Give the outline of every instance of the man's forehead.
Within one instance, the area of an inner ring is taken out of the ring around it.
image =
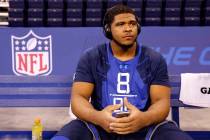
[[[129,13],[121,13],[123,14],[119,14],[115,16],[113,22],[120,22],[125,21],[136,20],[135,16],[133,14]]]

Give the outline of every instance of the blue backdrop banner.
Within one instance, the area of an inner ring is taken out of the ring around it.
[[[82,28],[0,28],[0,75],[18,75],[23,76],[50,75],[72,75],[74,72],[80,56],[85,49],[89,48],[108,41],[103,34],[102,28],[94,27],[84,27]],[[143,27],[141,33],[138,38],[138,43],[148,46],[161,53],[166,59],[170,74],[178,74],[186,72],[191,72],[195,73],[202,72],[210,72],[210,27]]]

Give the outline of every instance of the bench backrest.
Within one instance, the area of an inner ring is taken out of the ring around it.
[[[58,76],[58,75],[35,77],[27,77],[7,75],[1,75],[0,78],[0,107],[68,107],[70,103],[70,93],[72,82],[72,76]],[[172,75],[174,76],[170,76],[170,80],[172,88],[171,102],[172,110],[172,119],[176,121],[179,125],[179,107],[181,107],[186,106],[180,101],[179,101],[180,81],[180,76],[176,75]]]
[[[72,81],[72,76],[51,76],[31,77],[13,76],[9,75],[1,75],[0,78],[0,107],[65,107],[69,106],[70,98],[70,92]]]

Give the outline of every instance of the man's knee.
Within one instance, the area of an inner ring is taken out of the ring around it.
[[[187,133],[183,131],[173,124],[169,123],[166,124],[162,125],[164,126],[160,126],[154,134],[152,138],[152,140],[193,140]]]
[[[51,139],[52,140],[70,140],[70,139],[63,136],[56,136]]]
[[[74,120],[72,121],[61,128],[60,132],[59,130],[58,133],[50,140],[67,140],[84,139],[90,140],[92,139],[92,135],[88,128],[86,127],[85,123],[79,120]]]

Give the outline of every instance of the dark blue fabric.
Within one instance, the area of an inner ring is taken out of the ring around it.
[[[75,120],[71,121],[71,122],[67,124],[63,127],[61,129],[51,140],[54,140],[54,138],[58,137],[59,136],[63,136],[71,140],[93,140],[93,137],[91,133],[85,123],[79,120]],[[55,140],[58,140],[56,138]]]
[[[51,140],[58,140],[60,139],[55,139],[56,137],[61,136],[62,136],[71,140],[93,140],[93,137],[91,132],[84,122],[80,120],[74,120],[64,126]],[[100,136],[100,139],[103,140],[144,140],[145,135],[146,137],[147,128],[146,128],[142,130],[137,133],[130,134],[126,135],[120,135],[112,133],[108,133],[102,128],[98,126],[96,126],[97,132]]]
[[[154,134],[152,138],[152,140],[193,140],[190,136],[183,131],[178,128],[177,126],[172,123],[167,123],[159,127],[155,133]]]
[[[93,137],[91,133],[87,127],[86,128],[85,123],[79,120],[73,120],[62,128],[56,135],[55,137],[50,140],[60,140],[58,139],[54,139],[59,136],[63,136],[69,139],[70,140],[93,140]],[[184,132],[180,130],[177,126],[172,123],[166,123],[157,128],[151,140],[193,140],[191,137]],[[142,129],[139,131],[138,132],[125,135],[120,135],[113,133],[108,133],[100,127],[98,126],[96,126],[97,129],[100,136],[101,140],[145,140],[146,135],[150,127]]]
[[[51,139],[52,140],[70,140],[70,139],[63,136],[56,136]]]
[[[89,130],[92,132],[94,139],[95,140],[100,140],[100,136],[96,127],[94,127],[96,126],[91,123],[84,122],[88,125]]]

